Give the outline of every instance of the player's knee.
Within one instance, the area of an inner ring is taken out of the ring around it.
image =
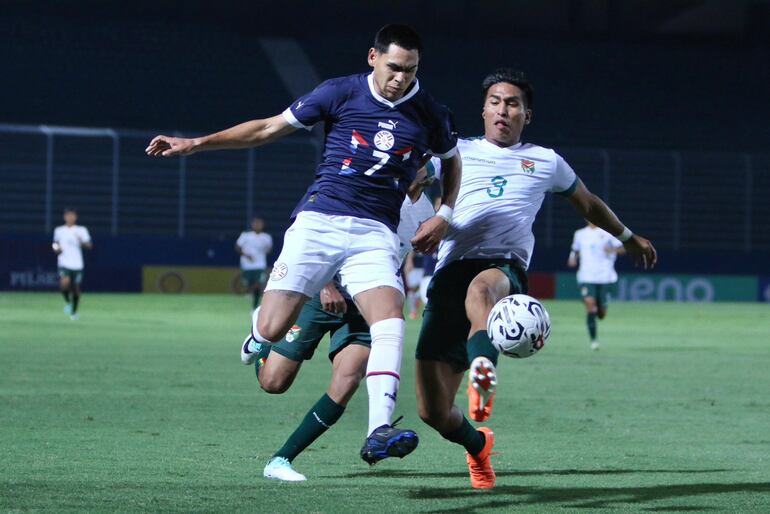
[[[495,293],[493,289],[486,284],[482,283],[472,283],[468,288],[465,300],[465,309],[469,316],[473,316],[476,312],[487,313],[496,302]]]
[[[291,376],[260,373],[259,378],[259,384],[263,391],[270,394],[281,394],[287,391],[291,385],[292,381],[292,377]]]
[[[275,343],[281,340],[286,334],[288,330],[282,320],[271,319],[269,316],[264,316],[260,314],[257,324],[257,329],[260,336],[267,340]]]

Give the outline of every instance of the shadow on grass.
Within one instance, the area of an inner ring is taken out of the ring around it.
[[[732,469],[591,469],[587,470],[569,469],[561,470],[502,470],[496,473],[498,477],[515,476],[522,477],[535,476],[604,475],[647,474],[696,474],[730,472],[737,471]],[[379,470],[373,467],[372,469],[353,472],[341,476],[348,478],[371,477],[374,473],[379,477],[404,478],[467,478],[468,472],[464,470],[455,472],[421,472],[405,469],[387,469]],[[323,478],[340,478],[336,476],[326,476]]]
[[[632,504],[635,508],[653,512],[714,510],[714,507],[689,505],[661,506],[646,505],[647,503],[689,497],[705,496],[736,493],[770,493],[770,481],[762,483],[710,483],[650,486],[646,487],[591,487],[575,488],[523,486],[499,486],[487,491],[476,491],[469,488],[445,487],[425,487],[413,488],[407,491],[407,497],[414,500],[454,500],[475,498],[479,502],[454,509],[443,508],[424,512],[469,514],[486,511],[492,508],[511,508],[515,506],[538,505],[544,508],[548,505],[581,509],[610,508],[622,508]]]

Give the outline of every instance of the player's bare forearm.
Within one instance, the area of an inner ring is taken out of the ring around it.
[[[252,148],[270,143],[296,130],[293,126],[286,121],[281,114],[270,118],[248,121],[219,132],[196,138],[180,138],[161,135],[154,137],[145,151],[148,155],[169,157],[174,156],[184,156],[203,151]]]
[[[296,130],[296,128],[287,123],[281,114],[270,118],[248,121],[222,131],[200,138],[195,138],[195,151],[202,151],[232,149],[241,149],[255,147],[270,143]]]
[[[435,179],[435,177],[428,177],[427,170],[424,166],[418,170],[418,171],[414,179],[407,190],[407,194],[413,203],[419,199],[425,187],[431,185]]]
[[[576,210],[581,216],[595,225],[615,236],[619,235],[625,227],[615,214],[603,200],[589,191],[583,183],[579,181],[575,192],[567,198]]]
[[[568,199],[576,210],[587,220],[616,237],[620,236],[626,228],[624,225],[604,201],[589,191],[580,180],[576,190]],[[654,267],[657,261],[657,252],[650,241],[634,233],[629,239],[623,242],[624,249],[632,256],[636,265],[646,269]]]
[[[449,207],[454,208],[459,191],[460,184],[462,176],[462,161],[458,152],[454,156],[448,159],[442,159],[441,166],[441,175],[442,205],[446,205]]]

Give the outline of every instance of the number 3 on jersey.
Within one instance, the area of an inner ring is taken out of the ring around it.
[[[490,187],[487,188],[486,191],[490,198],[497,198],[501,197],[504,191],[504,188],[507,184],[507,179],[501,176],[496,176],[491,179],[491,183],[494,188]]]

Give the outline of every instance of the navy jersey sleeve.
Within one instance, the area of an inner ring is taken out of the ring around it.
[[[458,133],[455,125],[454,118],[450,110],[442,105],[437,111],[438,123],[431,135],[430,144],[430,153],[435,156],[441,159],[448,159],[457,153],[457,137]]]
[[[337,108],[347,95],[350,88],[349,81],[344,78],[326,80],[309,93],[303,96],[296,101],[282,113],[284,118],[294,127],[310,130],[315,123],[333,118]]]

